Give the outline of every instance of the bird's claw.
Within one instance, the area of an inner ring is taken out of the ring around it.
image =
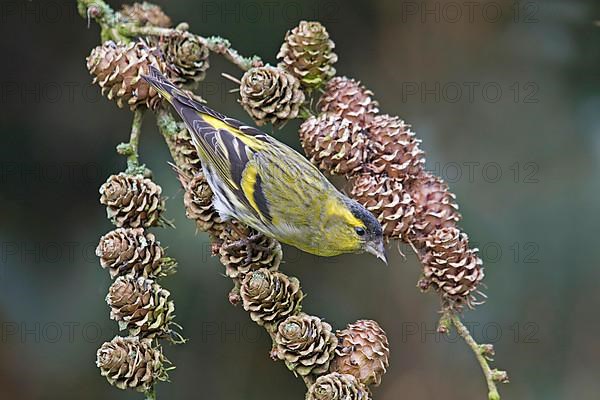
[[[264,236],[260,233],[255,233],[245,238],[237,240],[231,243],[226,245],[225,248],[228,251],[237,251],[244,250],[246,251],[245,264],[247,265],[251,264],[256,253],[261,252],[267,251],[270,249],[266,246],[259,244]]]

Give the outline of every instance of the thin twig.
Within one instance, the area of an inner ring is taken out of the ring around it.
[[[258,56],[246,57],[239,54],[236,50],[231,47],[231,43],[226,39],[218,36],[214,36],[206,38],[202,36],[175,29],[149,26],[139,26],[132,24],[120,24],[118,27],[119,34],[129,37],[144,36],[149,36],[168,37],[172,35],[188,35],[196,37],[201,44],[205,46],[214,53],[222,55],[227,60],[241,69],[246,71],[253,67],[262,66],[263,62]]]
[[[175,119],[170,112],[165,109],[161,107],[156,111],[157,125],[160,133],[163,137],[168,147],[172,157],[176,164],[178,160],[176,157],[177,151],[175,148],[174,137],[179,131],[179,127]]]
[[[462,322],[456,313],[446,314],[445,315],[452,323],[455,327],[458,333],[465,341],[475,355],[480,365],[485,376],[488,388],[488,400],[500,400],[500,396],[493,377],[494,373],[490,367],[486,358],[482,352],[482,348],[474,339],[466,327]]]
[[[139,147],[139,138],[141,133],[141,129],[143,117],[143,111],[140,107],[133,112],[133,118],[131,131],[130,136],[129,144],[131,148],[131,153],[128,157],[128,168],[137,168],[139,165],[139,155],[138,151]]]
[[[246,71],[254,67],[259,67],[263,65],[261,58],[255,55],[249,57],[245,57],[239,54],[236,50],[232,48],[230,42],[226,39],[214,35],[213,37],[206,38],[199,37],[200,41],[211,51],[222,55],[226,59],[243,70]]]
[[[133,113],[133,118],[129,141],[126,143],[122,143],[117,146],[118,153],[127,157],[127,173],[132,174],[144,174],[146,171],[145,166],[139,164],[139,138],[141,133],[141,129],[144,111],[141,109],[136,109]]]
[[[237,78],[227,73],[222,72],[221,75],[222,76],[227,79],[237,84],[237,85],[241,85],[241,81]]]
[[[119,15],[106,3],[102,0],[77,0],[79,12],[83,17],[88,19],[93,18],[101,27],[101,32],[102,40],[126,41],[130,38],[141,36],[167,36],[175,34],[178,35],[184,34],[196,36],[201,44],[205,45],[210,51],[221,55],[227,60],[241,69],[246,71],[253,67],[262,66],[263,63],[259,56],[244,57],[231,47],[231,43],[226,39],[216,36],[206,38],[199,35],[195,35],[184,30],[149,26],[140,26],[120,20]]]
[[[157,399],[155,387],[153,386],[152,385],[152,389],[145,393],[145,396],[146,400],[155,400]]]

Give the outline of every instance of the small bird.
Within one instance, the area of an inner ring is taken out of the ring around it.
[[[354,200],[350,199],[329,182],[323,174],[301,154],[258,129],[223,115],[196,101],[179,89],[155,68],[151,68],[150,75],[142,77],[157,90],[174,108],[186,124],[198,153],[208,183],[214,193],[213,205],[224,221],[233,218],[255,229],[259,232],[309,253],[321,256],[333,256],[345,253],[369,252],[387,263],[381,225],[371,212]]]

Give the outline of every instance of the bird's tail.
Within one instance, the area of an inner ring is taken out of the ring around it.
[[[180,115],[184,121],[191,123],[197,116],[189,113],[190,110],[202,114],[207,114],[220,119],[226,118],[226,117],[208,107],[185,92],[177,87],[174,83],[164,76],[157,68],[150,66],[150,75],[142,75],[142,78],[157,90],[159,94],[171,104]]]
[[[169,103],[173,103],[173,98],[184,97],[188,98],[188,96],[170,81],[154,66],[150,66],[150,75],[142,75],[142,78],[157,90],[162,97],[166,99]]]

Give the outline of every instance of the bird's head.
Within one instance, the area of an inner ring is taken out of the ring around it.
[[[351,213],[362,223],[359,225],[354,227],[354,232],[358,238],[361,248],[361,250],[372,254],[387,264],[387,260],[385,252],[384,242],[382,228],[379,222],[371,212],[354,200],[349,199],[349,206]]]
[[[387,264],[385,252],[382,228],[375,216],[363,206],[354,200],[344,197],[339,205],[329,205],[327,212],[329,219],[327,232],[329,236],[323,246],[326,246],[336,254],[355,252],[355,253],[366,252],[373,254]]]

